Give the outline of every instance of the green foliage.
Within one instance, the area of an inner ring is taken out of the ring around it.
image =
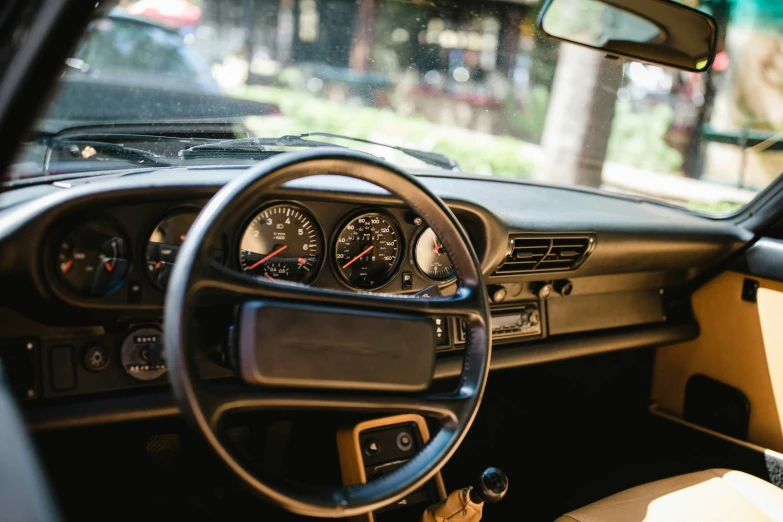
[[[519,107],[511,90],[505,104],[508,122],[511,126],[514,135],[520,136],[534,143],[539,143],[544,129],[550,95],[549,90],[545,85],[534,85],[531,90],[530,102],[527,108],[523,109]]]
[[[630,101],[618,100],[615,107],[615,113],[607,153],[607,160],[649,170],[666,173],[679,171],[683,163],[683,158],[680,152],[668,145],[665,140],[665,136],[673,117],[673,110],[665,105],[659,104],[644,112],[634,112]]]
[[[240,94],[248,99],[277,104],[284,117],[264,117],[248,124],[258,135],[265,136],[311,132],[329,132],[401,146],[439,152],[455,159],[464,171],[477,174],[498,175],[513,177],[531,177],[536,163],[524,156],[529,144],[515,138],[491,135],[432,123],[420,117],[401,115],[389,110],[342,104],[314,97],[308,93],[285,89],[256,86],[249,86]],[[389,158],[393,155],[387,150],[369,147],[338,141],[334,143],[367,150]],[[395,156],[395,160],[406,161],[411,159]]]
[[[713,203],[694,201],[689,201],[686,206],[689,209],[707,213],[724,215],[732,213],[740,209],[743,205],[742,203],[722,201],[722,202]]]

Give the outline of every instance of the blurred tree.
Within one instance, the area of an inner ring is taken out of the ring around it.
[[[616,96],[622,77],[622,67],[618,60],[605,58],[603,53],[570,44],[561,44],[541,143],[543,150],[542,178],[564,184],[575,184],[599,187],[615,108]],[[560,0],[558,8],[551,11],[555,16],[552,22],[567,35],[600,35],[613,20],[611,11],[605,11],[599,2],[572,1]]]
[[[622,66],[615,60],[606,59],[602,53],[576,45],[562,44],[541,143],[544,152],[541,178],[564,184],[574,184],[598,187],[601,183],[601,176],[614,114],[617,91],[622,77]]]

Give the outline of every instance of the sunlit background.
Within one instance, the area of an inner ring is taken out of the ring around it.
[[[124,28],[119,20],[99,22],[91,38],[100,38],[91,55],[72,58],[71,66],[97,71],[119,61],[154,75],[185,78],[166,57],[167,38],[175,34],[193,71],[181,88],[218,89],[227,95],[271,103],[279,109],[246,122],[254,134],[266,137],[319,130],[439,152],[455,158],[465,172],[589,186],[653,197],[704,211],[728,212],[748,202],[783,171],[783,3],[776,0],[715,0],[686,2],[713,14],[719,25],[719,55],[705,74],[686,73],[632,62],[619,65],[590,50],[537,36],[534,21],[541,7],[540,1],[310,0],[122,0],[117,13],[148,19],[174,32],[165,34]],[[376,152],[390,159],[388,150]]]

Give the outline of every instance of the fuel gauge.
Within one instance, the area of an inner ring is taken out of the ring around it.
[[[81,225],[72,231],[60,244],[55,269],[62,281],[72,290],[80,294],[90,296],[102,296],[114,291],[122,284],[129,269],[129,263],[127,251],[127,243],[120,232],[111,224],[103,220],[92,220]]]
[[[146,256],[147,270],[153,280],[161,289],[165,289],[179,250],[190,228],[197,217],[198,211],[186,211],[174,214],[164,219],[156,226],[149,239],[146,250]]]

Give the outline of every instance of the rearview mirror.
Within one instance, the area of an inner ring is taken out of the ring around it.
[[[697,72],[706,70],[712,63],[716,51],[717,39],[717,26],[713,18],[703,12],[666,0],[547,0],[538,17],[538,27],[544,34],[557,40],[565,41],[600,50],[612,55],[622,56],[645,62]]]

